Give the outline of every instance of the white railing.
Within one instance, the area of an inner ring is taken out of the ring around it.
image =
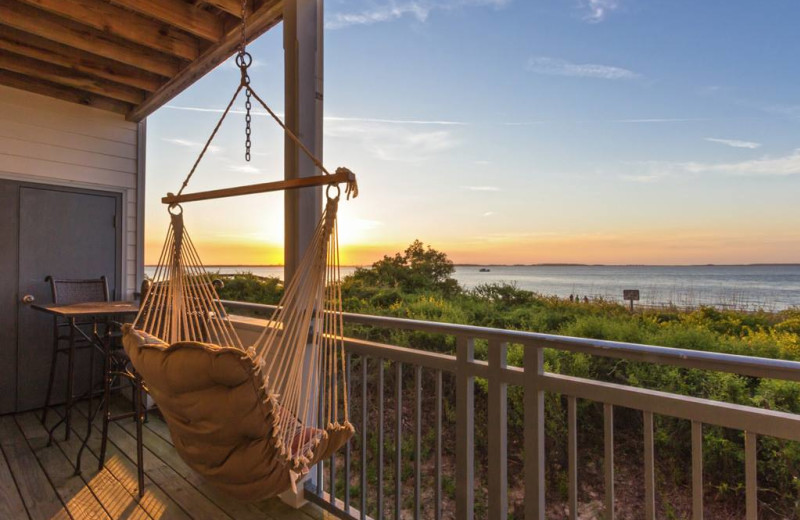
[[[507,390],[511,385],[524,388],[524,514],[526,519],[545,519],[545,463],[544,396],[547,391],[567,397],[567,469],[569,518],[578,518],[578,476],[577,399],[603,403],[604,487],[604,519],[614,519],[614,406],[642,411],[643,424],[644,510],[646,519],[656,519],[654,415],[664,415],[691,421],[691,462],[692,519],[703,519],[703,424],[744,431],[745,443],[745,518],[758,518],[757,435],[800,442],[800,415],[544,372],[543,351],[547,348],[632,361],[800,382],[800,363],[789,361],[452,324],[345,313],[345,324],[423,332],[455,337],[455,356],[355,339],[347,339],[348,367],[359,366],[361,388],[353,388],[350,394],[360,400],[360,417],[351,418],[357,428],[359,454],[348,445],[338,459],[329,460],[327,486],[323,478],[323,465],[318,466],[317,486],[307,491],[313,501],[345,519],[384,518],[390,509],[392,518],[421,517],[472,519],[475,515],[474,378],[483,378],[488,382],[487,421],[488,445],[486,476],[489,502],[483,516],[493,520],[508,518],[508,487]],[[455,511],[443,511],[442,409],[444,376],[453,379],[455,386]],[[385,366],[394,366],[394,429],[387,440],[383,419],[369,425],[368,408],[377,406],[377,417],[385,419]],[[421,443],[423,428],[434,433],[432,492],[422,492]],[[394,441],[393,508],[385,502],[384,448],[387,441]],[[422,425],[422,402],[431,395],[422,393],[423,371],[434,375],[425,379],[433,382],[434,424]],[[403,423],[413,424],[414,462],[402,460]],[[227,309],[269,315],[275,307],[248,303],[224,301]],[[525,369],[506,365],[508,344],[523,344]],[[413,372],[413,413],[404,412],[404,373]],[[358,457],[358,500],[351,499],[353,457]],[[488,342],[487,362],[474,358],[475,340]],[[367,485],[370,456],[374,466],[376,485]],[[368,451],[368,434],[378,438],[373,454]],[[414,490],[404,494],[402,483],[413,479]],[[413,465],[413,478],[403,478],[403,469]],[[337,481],[343,483],[343,496],[337,496]],[[369,390],[368,381],[371,374],[375,392]],[[375,498],[371,509],[368,496]],[[337,471],[345,473],[338,481]]]

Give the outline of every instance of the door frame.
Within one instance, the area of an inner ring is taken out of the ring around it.
[[[114,200],[115,222],[114,271],[115,285],[112,297],[118,300],[126,295],[125,282],[123,275],[123,267],[125,263],[123,255],[123,238],[126,232],[122,225],[125,220],[123,213],[125,192],[116,190],[89,189],[71,186],[56,185],[40,182],[8,180],[17,184],[17,250],[16,283],[17,291],[16,298],[17,306],[15,319],[16,323],[16,344],[15,369],[18,376],[20,372],[20,355],[21,341],[25,333],[20,322],[21,312],[20,306],[22,306],[20,285],[21,253],[23,209],[22,204],[22,190],[26,189],[104,197],[108,197]],[[18,388],[15,384],[14,408],[18,410],[19,400]]]

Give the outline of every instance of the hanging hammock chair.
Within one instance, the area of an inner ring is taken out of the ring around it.
[[[346,182],[346,197],[358,195],[354,175],[343,167],[331,175],[250,87],[247,69],[250,61],[243,44],[236,59],[242,71],[241,83],[177,195],[165,196],[171,217],[166,239],[149,289],[134,322],[124,326],[123,346],[166,421],[176,449],[185,462],[214,486],[241,500],[256,500],[274,496],[292,487],[317,462],[333,455],[355,432],[348,418],[348,394],[346,385],[337,222],[340,182]],[[327,202],[312,239],[273,316],[254,343],[245,348],[233,326],[185,228],[180,202],[308,186],[327,185]],[[286,133],[324,174],[316,177],[193,194],[181,194],[241,90],[247,94],[247,160],[249,156],[250,99],[254,97],[283,128]]]

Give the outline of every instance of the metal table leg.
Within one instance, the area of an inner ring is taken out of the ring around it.
[[[74,385],[75,343],[75,331],[76,325],[75,318],[69,318],[69,345],[68,349],[67,388],[65,415],[65,422],[66,426],[65,441],[69,440],[71,433],[71,421],[73,401]]]

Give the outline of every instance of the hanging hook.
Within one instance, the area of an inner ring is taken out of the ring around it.
[[[338,184],[329,184],[326,189],[326,196],[328,200],[330,200],[339,199],[339,198],[341,194],[341,190]],[[332,198],[331,194],[331,191],[332,187],[336,189],[336,194]]]
[[[177,204],[170,204],[168,207],[168,211],[170,215],[177,216],[182,215],[183,211],[182,207],[180,204],[176,203]],[[168,196],[174,196],[170,193],[168,193]],[[177,212],[173,212],[176,210],[181,210]]]

